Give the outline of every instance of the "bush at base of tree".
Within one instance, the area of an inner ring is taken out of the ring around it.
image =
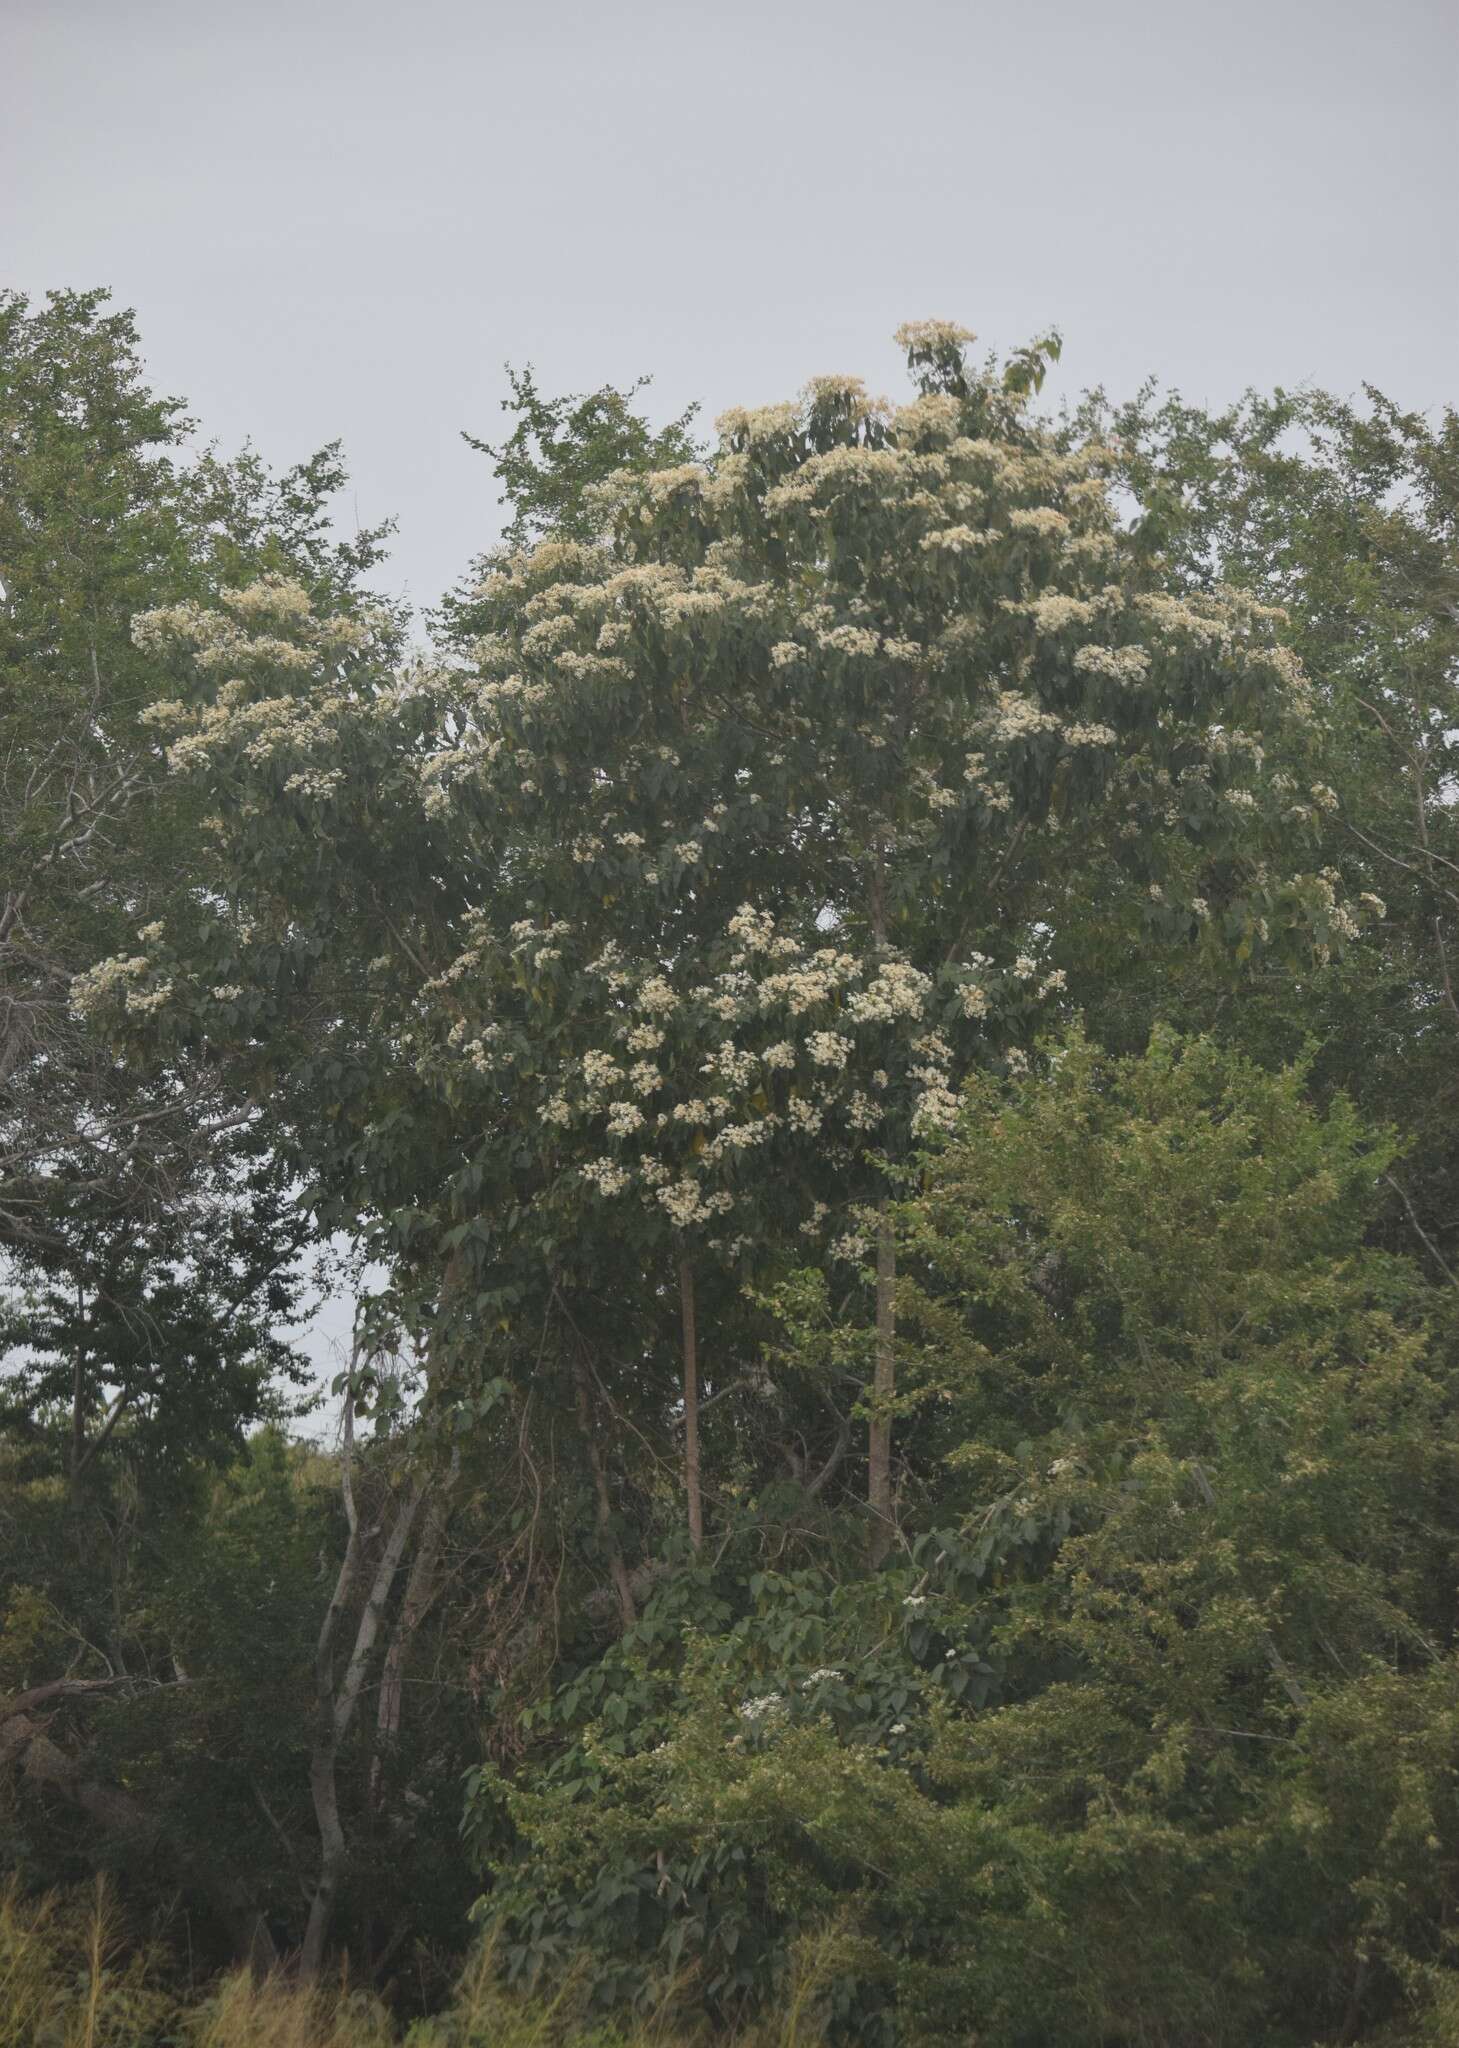
[[[1146,1056],[1113,1061],[1078,1038],[1048,1048],[1043,1070],[1019,1087],[981,1086],[901,1213],[902,1315],[915,1335],[901,1422],[939,1522],[873,1578],[742,1569],[729,1549],[717,1573],[666,1587],[620,1644],[533,1720],[538,1747],[516,1774],[479,1773],[471,1808],[495,1883],[483,1906],[522,1978],[588,1967],[610,2007],[695,1958],[709,2009],[728,2025],[772,2001],[790,1949],[811,1924],[835,1918],[847,1930],[835,2030],[845,2040],[1098,2048],[1143,2040],[1304,2045],[1402,2011],[1411,1991],[1450,1965],[1443,1929],[1459,1882],[1459,1662],[1447,1644],[1459,1533],[1452,1310],[1406,1263],[1363,1246],[1392,1144],[1338,1104],[1322,1116],[1305,1101],[1300,1067],[1273,1076],[1205,1042],[1157,1036]],[[787,1361],[823,1358],[833,1305],[816,1275],[781,1290]]]

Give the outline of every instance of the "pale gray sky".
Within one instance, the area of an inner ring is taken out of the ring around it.
[[[1151,370],[1201,401],[1304,379],[1351,391],[1368,379],[1420,410],[1456,399],[1459,14],[1447,0],[902,0],[739,0],[739,4],[561,0],[0,0],[0,282],[27,290],[105,283],[138,312],[154,383],[185,398],[225,448],[250,435],[280,463],[337,436],[347,444],[360,520],[400,519],[391,579],[427,604],[496,533],[495,487],[458,430],[496,435],[505,359],[535,363],[549,392],[654,374],[657,413],[781,398],[818,371],[855,370],[884,390],[900,385],[891,331],[907,317],[956,317],[1001,350],[1057,323],[1067,337],[1061,387],[1130,390]],[[334,1303],[314,1335],[322,1365],[349,1312]]]
[[[1449,0],[997,0],[747,0],[715,6],[659,0],[249,0],[4,0],[0,12],[0,275],[24,289],[105,282],[138,311],[155,381],[184,396],[225,446],[250,433],[279,461],[340,435],[348,446],[361,519],[400,518],[394,577],[428,602],[496,529],[492,478],[457,431],[496,432],[504,359],[535,362],[547,389],[576,389],[653,372],[657,410],[781,398],[813,372],[847,368],[897,387],[890,332],[905,317],[955,316],[1001,348],[1056,322],[1067,337],[1062,389],[1100,381],[1124,392],[1152,368],[1200,400],[1307,378],[1349,391],[1368,378],[1420,409],[1456,397],[1459,14]]]

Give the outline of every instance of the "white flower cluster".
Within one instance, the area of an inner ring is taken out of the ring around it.
[[[731,1087],[744,1088],[754,1079],[759,1066],[757,1055],[749,1049],[736,1047],[732,1039],[723,1039],[714,1054],[700,1069],[701,1073],[718,1077]]]
[[[733,1198],[724,1190],[707,1195],[699,1182],[686,1178],[657,1188],[657,1199],[677,1228],[687,1229],[733,1207]]]
[[[811,1060],[819,1065],[840,1069],[844,1068],[854,1049],[853,1041],[844,1035],[824,1030],[809,1033],[806,1043]]]
[[[622,1070],[609,1054],[595,1048],[584,1055],[581,1063],[584,1082],[589,1090],[596,1092],[612,1087],[623,1079]]]
[[[130,990],[125,997],[125,1006],[128,1012],[140,1014],[152,1013],[166,1005],[173,997],[174,985],[171,979],[166,979],[146,990]]]
[[[994,739],[1005,744],[1028,738],[1040,733],[1057,732],[1061,729],[1059,719],[1043,710],[1031,700],[1017,692],[1003,691],[999,696],[997,708],[988,722],[988,729]]]
[[[1210,609],[1203,609],[1193,602],[1159,593],[1141,593],[1134,598],[1135,607],[1165,634],[1172,637],[1189,637],[1203,647],[1228,645],[1233,635],[1233,619],[1231,611],[1217,601],[1209,601]]]
[[[1051,506],[1015,508],[1009,515],[1009,526],[1016,531],[1029,532],[1045,538],[1061,536],[1068,532],[1070,523],[1066,515]]]
[[[984,549],[1002,537],[995,528],[975,529],[962,524],[930,532],[921,539],[920,546],[924,552],[939,552],[960,555]]]
[[[1031,619],[1040,633],[1052,635],[1090,624],[1099,614],[1101,608],[1098,601],[1083,599],[1061,593],[1047,593],[1012,608],[1024,611]]]
[[[963,350],[977,338],[974,332],[954,322],[938,319],[903,323],[896,331],[894,339],[898,348],[909,354],[940,351]]]
[[[890,1022],[900,1017],[921,1017],[925,1012],[932,988],[930,978],[904,961],[887,961],[878,966],[872,979],[864,989],[854,992],[848,999],[845,1007],[847,1016],[857,1023]]]
[[[1150,655],[1143,646],[1133,644],[1119,647],[1086,644],[1078,649],[1074,656],[1074,668],[1082,673],[1099,675],[1124,684],[1135,684],[1145,681],[1150,669]]]
[[[584,1165],[581,1170],[584,1178],[596,1187],[601,1196],[611,1197],[621,1193],[628,1187],[630,1177],[627,1170],[611,1158],[603,1157]]]
[[[637,990],[637,1006],[653,1015],[668,1014],[678,1007],[679,1000],[670,982],[661,975],[651,975]]]
[[[85,1017],[108,1008],[114,999],[121,997],[129,1008],[133,1007],[130,983],[148,972],[152,963],[146,956],[112,956],[73,978],[71,986],[71,1003],[78,1015]]]

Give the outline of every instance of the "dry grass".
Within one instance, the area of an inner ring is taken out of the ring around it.
[[[13,1880],[0,1891],[0,2048],[136,2048],[164,2037],[176,2014],[175,2001],[157,1984],[149,1956],[124,1949],[121,1930],[101,1879],[86,1900],[25,1900]]]
[[[489,1950],[478,1950],[463,1973],[449,2010],[402,2032],[389,2013],[370,1995],[344,1986],[307,1989],[278,1976],[258,1983],[245,1972],[224,1977],[191,2005],[167,1988],[156,1958],[128,1947],[103,1881],[80,1899],[26,1898],[13,1880],[0,1891],[0,2048],[710,2048],[710,2036],[683,2016],[683,1996],[668,1998],[658,2013],[624,2027],[587,2021],[571,1985],[547,1996],[524,1997],[504,1990]],[[736,2048],[815,2048],[822,2038],[817,2015],[831,1947],[808,1949],[772,2024],[737,2038]]]

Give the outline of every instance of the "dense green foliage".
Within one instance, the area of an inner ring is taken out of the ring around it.
[[[707,448],[635,411],[635,388],[554,401],[517,375],[497,465],[513,522],[409,651],[400,610],[367,593],[382,536],[333,540],[334,450],[275,480],[253,458],[185,457],[180,412],[145,391],[132,326],[95,295],[4,306],[3,974],[0,1842],[19,1883],[0,1911],[0,1966],[61,2039],[113,2007],[137,2039],[380,2041],[825,2039],[852,2048],[1227,2048],[1454,2039],[1459,1891],[1459,1329],[1455,1121],[1457,437],[1388,404],[1277,394],[1212,418],[1159,393],[1038,413],[1051,340],[981,366],[945,322],[903,330],[914,394],[895,408],[822,378],[795,404],[727,415]],[[288,1434],[301,1261],[341,1231],[377,1262],[327,1447]],[[106,1962],[71,1905],[36,1905],[103,1871],[129,1942]],[[298,1994],[230,1978],[187,2018],[185,1986],[232,1964],[295,1969]],[[337,2008],[313,1988],[338,1959],[360,1996]]]

